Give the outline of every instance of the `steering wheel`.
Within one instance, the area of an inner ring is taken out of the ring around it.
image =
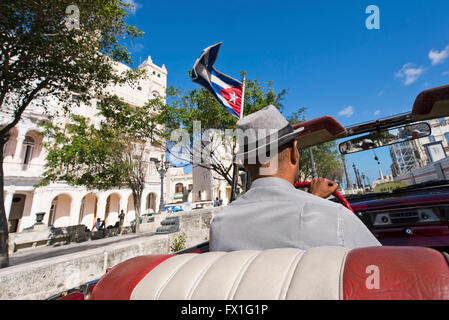
[[[351,206],[347,200],[341,193],[336,190],[336,191],[333,192],[333,196],[335,196],[340,203],[347,208],[353,212],[354,212]],[[298,182],[294,184],[295,188],[308,188],[310,187],[310,183],[309,181],[306,181],[302,182]]]

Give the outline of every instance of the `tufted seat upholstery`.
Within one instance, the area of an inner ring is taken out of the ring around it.
[[[179,255],[156,255],[137,257],[119,264],[103,276],[93,291],[91,299],[134,299],[249,300],[275,300],[318,299],[322,300],[357,299],[449,299],[449,266],[443,255],[432,249],[412,247],[376,247],[351,250],[340,247],[316,247],[306,251],[292,248],[274,249],[263,251],[255,251],[251,250],[228,252],[191,253]],[[374,277],[372,266],[378,269],[378,287],[372,287],[370,277]]]

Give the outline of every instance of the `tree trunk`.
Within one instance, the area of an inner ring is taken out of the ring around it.
[[[6,140],[5,142],[6,137],[0,135],[0,268],[4,268],[9,266],[8,243],[8,225],[6,217],[6,213],[4,199],[4,182],[3,159],[3,151]]]
[[[136,224],[135,233],[140,233],[140,214],[141,196],[141,192],[132,191],[133,195],[133,199],[135,212]]]

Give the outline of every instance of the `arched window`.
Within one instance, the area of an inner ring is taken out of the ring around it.
[[[24,167],[24,169],[26,169],[32,158],[33,153],[34,149],[35,143],[34,139],[30,136],[26,136],[23,143],[25,150],[23,161]]]
[[[431,142],[435,142],[435,137],[433,136],[429,136],[429,141]]]
[[[146,208],[148,212],[156,212],[156,195],[155,193],[152,193],[148,194],[146,202]]]
[[[182,193],[183,191],[183,184],[181,183],[177,183],[175,186],[175,193]]]

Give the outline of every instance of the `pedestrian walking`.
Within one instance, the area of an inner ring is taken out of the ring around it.
[[[121,212],[118,217],[119,217],[119,234],[122,235],[123,231],[123,226],[124,222],[125,214],[123,210],[121,210]]]

